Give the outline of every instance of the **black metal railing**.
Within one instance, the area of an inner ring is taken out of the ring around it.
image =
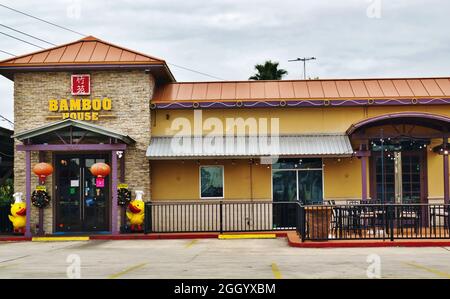
[[[450,239],[449,220],[450,205],[420,204],[356,204],[332,205],[322,205],[302,206],[300,217],[301,221],[297,227],[297,231],[303,240],[340,240],[381,239],[385,240],[406,239]]]
[[[299,202],[275,202],[267,201],[213,201],[191,202],[146,202],[145,233],[194,232],[236,232],[297,230],[302,241],[311,240],[353,240],[376,239],[386,240],[405,239],[450,239],[449,221],[450,205],[418,204],[370,204],[357,201],[346,204],[303,205]]]
[[[229,232],[262,231],[295,230],[298,222],[298,202],[273,202],[268,200],[266,201],[213,201],[191,202],[147,202],[145,208],[145,220],[144,229],[145,233],[156,232],[164,233],[169,232]]]
[[[0,204],[0,234],[9,234],[13,232],[13,228],[8,216],[10,213],[10,208],[11,208],[10,204]]]

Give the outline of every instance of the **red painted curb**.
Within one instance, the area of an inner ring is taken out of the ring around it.
[[[217,238],[220,234],[218,233],[172,233],[168,234],[152,234],[144,235],[140,234],[134,235],[119,235],[115,236],[107,235],[98,235],[90,236],[90,239],[95,240],[144,240],[167,239],[196,239]],[[277,238],[282,237],[287,237],[287,232],[277,232],[275,234]],[[274,234],[272,233],[267,233],[265,232],[261,234]]]
[[[143,234],[139,234],[113,235],[93,235],[89,236],[90,240],[145,240],[168,239],[197,239],[218,238],[219,233],[172,233],[168,234],[149,234],[147,235]],[[6,236],[4,237],[0,237],[0,241],[31,241],[31,238],[21,237],[22,236],[15,237],[11,236]],[[287,237],[287,232],[274,232],[276,233],[268,232],[256,232],[259,234],[275,234],[277,238]],[[246,234],[245,232],[241,234]]]
[[[375,242],[371,241],[367,242],[342,242],[334,243],[333,241],[317,242],[299,242],[293,241],[287,236],[289,246],[299,248],[357,248],[380,247],[450,247],[450,241],[419,241],[391,242],[393,241]]]
[[[0,237],[0,242],[5,241],[10,241],[8,242],[15,241],[13,242],[18,241],[31,241],[32,238],[28,237],[23,237],[17,236],[19,237]]]

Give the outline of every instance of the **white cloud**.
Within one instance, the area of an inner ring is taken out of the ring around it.
[[[245,80],[252,74],[254,64],[270,59],[280,61],[280,66],[289,71],[288,78],[301,78],[301,66],[296,63],[288,63],[287,60],[301,56],[315,56],[319,59],[308,64],[308,75],[322,78],[420,76],[449,76],[450,62],[450,36],[447,31],[450,2],[443,0],[381,0],[381,18],[368,18],[366,11],[372,0],[344,0],[340,1],[318,0],[184,0],[129,0],[125,1],[89,0],[40,1],[38,6],[35,1],[8,0],[2,3],[85,33],[94,35],[105,40],[152,55],[163,58],[170,62],[202,71],[228,80]],[[0,23],[16,28],[58,44],[72,41],[80,37],[0,7]],[[12,118],[12,85],[3,77],[0,81],[1,113]],[[0,49],[17,54],[23,54],[37,49],[1,35]],[[172,67],[173,72],[179,81],[212,80],[207,77]],[[67,13],[68,7],[80,3],[79,19]],[[0,59],[8,57],[0,53]]]

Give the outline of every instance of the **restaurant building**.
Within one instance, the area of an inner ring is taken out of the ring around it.
[[[14,164],[15,192],[24,192],[29,208],[27,234],[42,234],[103,232],[117,234],[125,223],[118,201],[117,188],[126,185],[130,191],[143,190],[145,201],[159,202],[166,201],[192,202],[226,200],[271,202],[297,200],[305,204],[355,200],[403,203],[449,203],[448,137],[450,126],[450,78],[370,79],[195,82],[177,82],[164,60],[111,44],[93,37],[87,37],[75,42],[0,62],[0,74],[14,81],[15,151]],[[39,181],[30,170],[39,161],[52,164],[55,172],[44,182],[52,200],[47,208],[40,210],[30,204],[30,196]],[[100,189],[89,169],[97,161],[110,165],[111,172]]]

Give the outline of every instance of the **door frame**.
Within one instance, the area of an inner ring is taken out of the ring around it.
[[[296,192],[297,192],[296,196],[296,200],[299,201],[298,188],[298,171],[319,170],[323,171],[322,172],[321,178],[322,186],[322,202],[326,201],[325,200],[325,178],[324,163],[324,159],[323,157],[319,157],[321,160],[321,168],[301,169],[295,168],[277,169],[273,169],[271,164],[270,171],[271,197],[271,201],[274,202],[273,191],[273,175],[274,171],[296,171]],[[298,157],[299,160],[300,159],[307,159],[310,157]],[[285,158],[293,158],[291,157],[282,157]],[[294,157],[294,159],[297,159],[297,157]],[[316,157],[311,157],[314,158],[318,158]]]
[[[75,233],[81,233],[86,232],[91,233],[95,233],[98,231],[84,231],[82,230],[78,232],[61,232],[57,231],[57,206],[56,187],[58,178],[57,175],[57,157],[60,156],[71,156],[69,155],[77,156],[81,158],[91,155],[105,155],[109,164],[112,158],[110,151],[79,151],[75,152],[71,151],[64,151],[62,152],[52,152],[52,165],[55,170],[55,177],[52,181],[52,196],[53,200],[52,209],[53,221],[52,225],[53,233],[64,233],[68,234]],[[107,179],[109,188],[108,192],[107,205],[107,212],[104,214],[108,216],[107,223],[107,230],[105,231],[111,232],[112,214],[112,180],[110,174]]]
[[[421,158],[421,164],[420,178],[421,188],[420,203],[424,204],[428,203],[428,171],[427,156],[427,152],[428,146],[421,151],[403,151],[409,155],[416,154]],[[369,163],[369,172],[370,194],[371,200],[376,199],[377,192],[376,191],[376,171],[375,158],[379,156],[379,152],[373,152],[372,150]]]

